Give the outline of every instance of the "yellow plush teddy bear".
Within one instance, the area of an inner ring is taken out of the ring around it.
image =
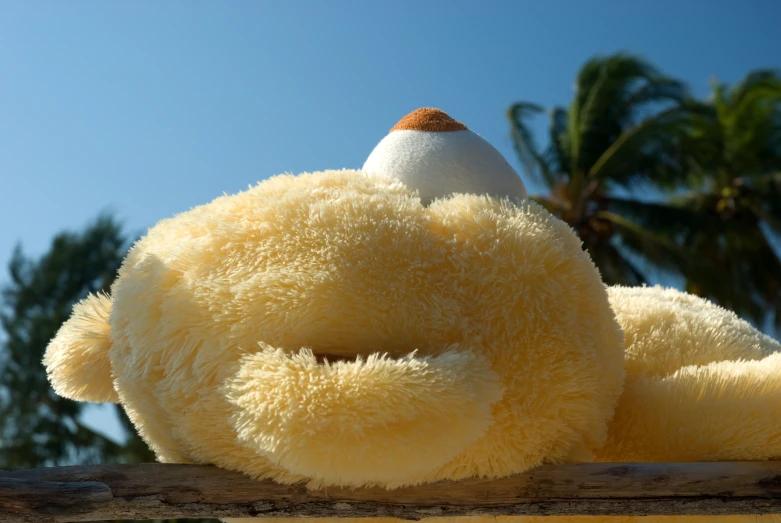
[[[128,254],[109,296],[91,296],[79,304],[47,349],[45,362],[53,387],[61,395],[81,401],[120,402],[140,433],[162,462],[211,463],[256,477],[321,486],[398,486],[473,476],[497,477],[521,472],[544,463],[589,460],[665,461],[719,459],[767,459],[781,456],[780,345],[738,318],[698,298],[659,288],[607,288],[572,229],[527,198],[522,181],[497,151],[475,133],[440,111],[422,108],[401,120],[371,154],[362,169],[273,177],[242,193],[223,197],[157,224]]]

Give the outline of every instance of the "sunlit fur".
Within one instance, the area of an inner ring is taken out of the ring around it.
[[[118,402],[118,397],[113,385],[110,362],[108,356],[110,345],[109,335],[110,331],[109,320],[112,304],[111,300],[104,293],[90,296],[76,304],[69,320],[64,323],[50,344],[43,361],[56,394],[80,401],[93,402]]]
[[[610,300],[626,335],[626,387],[611,425],[608,439],[598,458],[604,461],[718,461],[781,459],[781,345],[732,313],[705,300],[676,290],[657,287],[624,288],[614,287],[609,290]]]
[[[274,177],[242,193],[225,197],[159,223],[130,251],[112,291],[110,342],[58,336],[49,348],[50,376],[58,392],[90,388],[79,375],[58,368],[83,365],[81,353],[110,362],[117,394],[138,429],[162,461],[205,462],[284,482],[308,480],[311,486],[376,484],[390,487],[472,475],[503,476],[548,462],[587,458],[601,446],[623,382],[623,339],[598,273],[571,229],[532,201],[516,205],[486,197],[461,195],[424,205],[400,183],[350,170]],[[107,347],[93,353],[68,349],[76,343]]]
[[[671,462],[781,459],[781,344],[760,332],[734,314],[703,299],[672,289],[657,287],[609,287],[609,298],[626,336],[626,388],[610,426],[608,439],[596,457],[601,461]],[[738,515],[734,516],[634,516],[606,517],[594,516],[429,518],[425,523],[780,523],[781,515]],[[312,523],[394,523],[392,519],[371,518],[363,519],[325,518],[305,521]],[[248,523],[252,520],[231,520],[235,523]]]
[[[626,384],[614,418],[609,425],[609,437],[595,459],[610,462],[669,462],[761,460],[781,458],[781,345],[729,311],[701,298],[675,290],[658,287],[616,287],[608,288],[609,298],[626,337]],[[781,515],[739,515],[735,516],[542,517],[528,518],[497,518],[502,523],[781,523]],[[457,523],[492,523],[494,518],[470,522],[459,518]]]

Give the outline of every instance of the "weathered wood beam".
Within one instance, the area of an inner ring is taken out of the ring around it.
[[[722,463],[596,463],[547,466],[503,479],[471,479],[454,482],[443,482],[393,490],[332,488],[312,491],[303,486],[251,480],[243,475],[211,466],[163,464],[80,466],[8,471],[0,471],[0,522],[66,522],[126,519],[223,517],[390,517],[416,519],[435,516],[495,515],[713,515],[781,513],[781,462],[726,462]]]

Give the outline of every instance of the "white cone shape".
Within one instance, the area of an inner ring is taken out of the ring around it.
[[[419,109],[404,118],[374,149],[363,166],[363,171],[389,176],[400,181],[413,190],[417,190],[424,205],[439,197],[446,197],[454,193],[485,194],[496,197],[508,197],[513,200],[526,198],[527,194],[524,184],[516,172],[496,149],[481,137],[440,111],[432,109]],[[448,129],[442,132],[428,129]]]

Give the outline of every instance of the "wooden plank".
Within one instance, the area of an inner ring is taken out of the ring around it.
[[[256,481],[240,474],[205,465],[156,464],[81,466],[9,471],[0,471],[0,522],[60,522],[129,519],[218,517],[389,517],[413,519],[437,516],[497,515],[700,515],[781,514],[781,462],[728,462],[724,463],[594,463],[545,466],[526,473],[499,479],[471,479],[454,482],[443,482],[393,490],[377,488],[357,489],[330,488],[313,492],[302,485],[284,485],[265,480]]]

